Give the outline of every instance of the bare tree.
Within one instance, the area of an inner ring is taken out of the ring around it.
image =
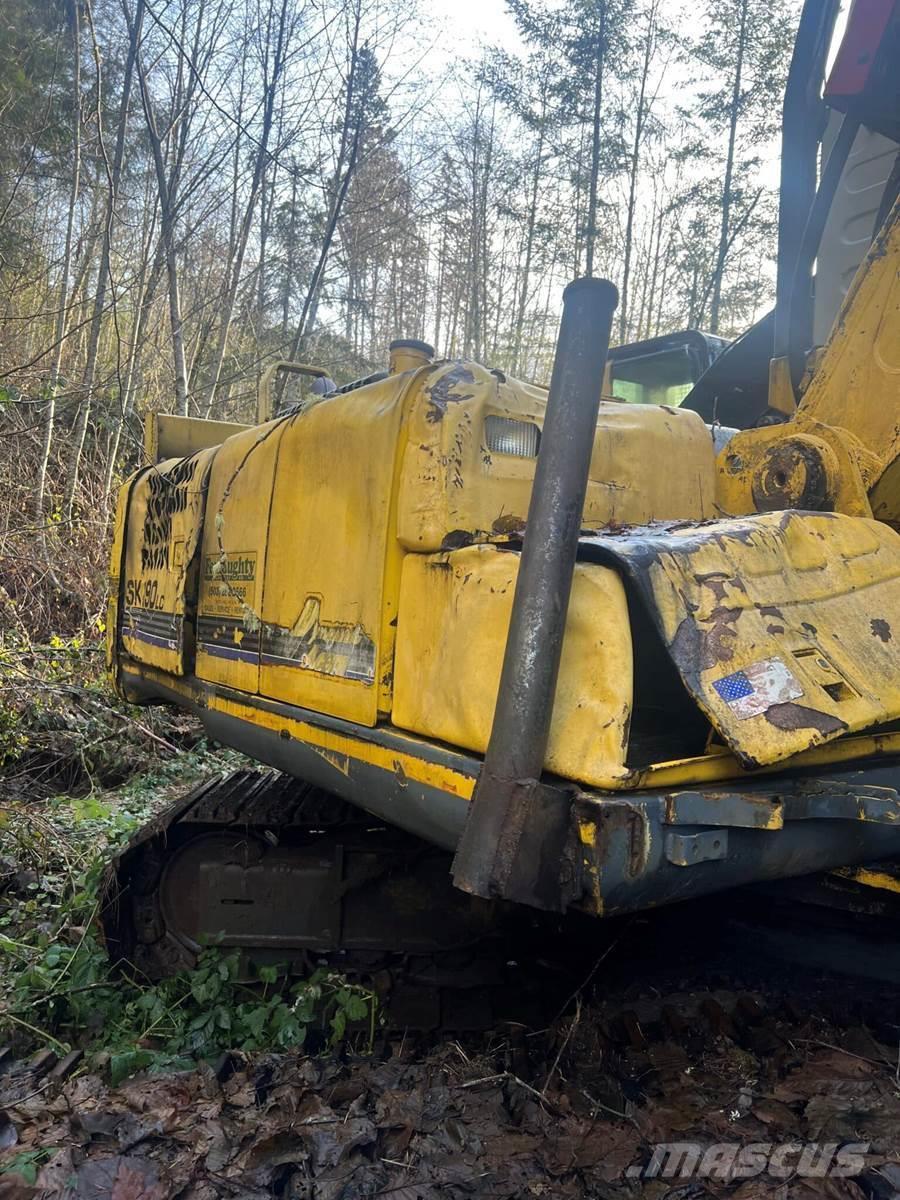
[[[70,0],[68,11],[72,35],[73,69],[72,174],[66,225],[65,241],[57,302],[58,308],[54,332],[55,349],[44,416],[43,438],[39,460],[35,498],[35,513],[39,521],[44,525],[47,472],[55,428],[57,392],[59,388],[63,353],[69,314],[69,285],[72,266],[75,217],[79,199],[81,176],[81,42],[78,0]]]

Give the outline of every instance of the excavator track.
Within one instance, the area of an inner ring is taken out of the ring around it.
[[[533,993],[540,1008],[541,980],[527,945],[533,945],[539,914],[470,897],[451,886],[450,855],[375,819],[326,792],[274,771],[246,769],[204,781],[137,833],[108,868],[102,921],[109,954],[153,981],[194,965],[204,945],[239,950],[248,965],[277,964],[298,976],[326,963],[378,993],[391,1025],[422,1030],[490,1029],[503,1016],[505,1004],[521,1018],[523,999]]]

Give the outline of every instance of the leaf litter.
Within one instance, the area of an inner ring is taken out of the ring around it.
[[[710,968],[706,943],[695,959],[672,970],[657,947],[638,946],[623,966],[601,954],[587,980],[546,1029],[511,1023],[445,1040],[383,1032],[370,1054],[354,1053],[352,1037],[342,1048],[234,1051],[157,1075],[146,1069],[118,1082],[115,1064],[58,1043],[26,1059],[0,1049],[0,1200],[139,1200],[283,1197],[306,1200],[516,1198],[732,1197],[789,1200],[900,1200],[900,1023],[894,991],[860,982],[742,970],[746,950],[736,947],[725,975]],[[14,843],[4,895],[18,895],[16,912],[2,918],[8,965],[49,972],[52,994],[77,949],[84,956],[87,917],[54,881],[57,876],[78,896],[80,862],[69,862],[59,848],[115,841],[161,799],[170,781],[147,775],[115,805],[83,800],[70,833],[65,810],[28,805],[23,792],[11,803],[36,823],[48,849],[22,859],[37,841]],[[641,1177],[656,1148],[666,1142],[693,1142],[703,1149],[721,1144],[865,1143],[865,1169],[854,1178],[774,1176],[673,1179]],[[698,919],[708,941],[709,925],[696,910],[680,920],[679,945],[697,943]],[[71,989],[90,1008],[106,995],[106,976]],[[184,774],[184,756],[175,756],[171,785]],[[36,973],[34,996],[49,994]],[[195,767],[209,769],[202,753]],[[8,835],[23,827],[10,820]]]
[[[824,982],[798,998],[782,989],[628,989],[580,1001],[545,1031],[500,1025],[490,1033],[436,1042],[386,1034],[373,1054],[233,1053],[190,1070],[137,1076],[116,1086],[77,1062],[69,1077],[54,1077],[46,1059],[0,1065],[0,1200],[140,1200],[286,1197],[319,1200],[388,1197],[392,1200],[511,1200],[522,1197],[710,1197],[871,1200],[900,1196],[900,1087],[894,1027],[888,1023],[890,997],[854,982],[839,990]],[[659,1142],[722,1143],[868,1143],[864,1171],[855,1178],[643,1179],[639,1176]]]

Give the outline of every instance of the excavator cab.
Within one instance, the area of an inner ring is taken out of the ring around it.
[[[728,345],[728,339],[694,330],[685,330],[611,348],[608,355],[603,390],[604,396],[629,403],[679,406],[716,359]]]

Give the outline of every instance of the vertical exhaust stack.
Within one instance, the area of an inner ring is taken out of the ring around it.
[[[540,782],[547,745],[613,315],[619,296],[609,280],[583,278],[571,282],[564,291],[562,316],[490,740],[453,865],[454,884],[462,890],[484,898],[505,898],[560,912],[577,893],[577,871],[567,852],[571,835],[569,805],[560,789],[545,788]]]

